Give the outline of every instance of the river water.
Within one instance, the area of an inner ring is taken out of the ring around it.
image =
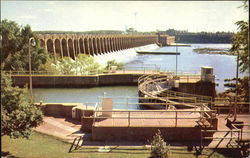
[[[128,100],[115,98],[120,96],[127,97],[137,97],[138,95],[137,86],[118,86],[114,87],[107,87],[85,88],[74,89],[72,88],[62,89],[58,88],[54,89],[48,89],[36,88],[34,89],[35,101],[51,102],[56,103],[61,103],[65,102],[70,103],[82,103],[91,102],[93,103],[98,102],[98,96],[112,97],[117,104],[113,108],[122,109],[126,108],[133,109],[139,108],[135,105],[124,105],[117,102],[127,102],[136,103],[139,101],[133,98]],[[216,77],[216,83],[218,83],[216,90],[217,92],[221,92],[225,90],[224,83],[224,79],[231,78],[235,77],[236,67],[236,56],[220,55],[216,55],[198,54],[192,51],[195,48],[202,48],[206,47],[213,48],[218,48],[227,49],[231,47],[231,44],[191,44],[191,47],[178,47],[178,52],[182,53],[177,57],[177,63],[178,73],[188,72],[195,73],[200,73],[201,66],[210,66],[214,68],[214,73]],[[176,55],[149,55],[137,54],[135,50],[148,50],[174,52],[176,51],[176,47],[162,47],[160,48],[155,45],[149,45],[147,46],[139,47],[103,55],[95,56],[97,61],[102,64],[109,60],[114,59],[120,62],[124,62],[127,69],[131,69],[141,67],[156,68],[162,70],[175,72],[176,68]],[[240,74],[241,77],[244,74]]]

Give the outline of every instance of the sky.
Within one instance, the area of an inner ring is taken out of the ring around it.
[[[237,32],[237,27],[234,22],[241,20],[248,20],[248,12],[245,12],[243,8],[239,8],[243,3],[240,1],[5,1],[1,1],[1,19],[13,20],[22,25],[29,24],[33,31],[51,30],[72,31],[108,30],[124,30],[131,27],[139,31],[151,31],[172,29],[181,30],[187,30],[191,32],[207,31],[206,32],[226,31]]]

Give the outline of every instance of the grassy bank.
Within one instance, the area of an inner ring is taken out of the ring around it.
[[[212,48],[197,48],[192,50],[195,52],[201,54],[214,54],[229,55],[233,55],[226,49]]]
[[[51,136],[46,135],[35,132],[34,131],[29,139],[11,139],[5,136],[2,137],[2,152],[4,153],[9,152],[10,156],[24,158],[59,158],[57,157],[64,158],[80,158],[78,157],[85,158],[144,158],[150,156],[150,150],[143,147],[134,147],[130,146],[126,147],[117,147],[113,149],[108,153],[104,153],[98,152],[98,147],[81,147],[80,149],[72,151],[71,153],[67,153],[71,145],[72,144],[66,143]],[[171,157],[178,158],[189,158],[196,157],[193,151],[188,151],[185,149],[171,149]],[[211,150],[206,150],[199,157],[202,158],[208,157],[212,152]],[[211,157],[216,158],[222,158],[226,157],[216,152],[211,155]]]

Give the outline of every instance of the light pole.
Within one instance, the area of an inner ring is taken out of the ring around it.
[[[0,48],[2,48],[2,35],[0,35]]]
[[[134,28],[135,26],[134,31],[136,31],[137,27],[136,19],[137,13],[138,12],[134,12],[135,20],[135,24]]]
[[[176,44],[176,75],[177,77],[178,67],[178,56],[177,55],[178,51],[177,42]]]
[[[237,117],[237,109],[238,95],[238,74],[239,60],[239,51],[237,51],[237,58],[236,73],[236,78],[235,93],[235,102],[233,112],[233,118],[234,116],[233,121],[233,122],[236,121]]]
[[[30,91],[31,99],[33,100],[32,84],[31,67],[31,58],[30,45],[33,46],[37,45],[36,44],[35,39],[36,38],[33,37],[29,38],[28,47],[29,62],[29,75],[30,87]]]
[[[77,71],[78,65],[77,60],[79,59],[77,59],[79,54],[78,53],[78,43],[79,45],[77,37],[75,36],[76,41],[75,44],[75,49],[76,47],[75,52],[75,56],[76,70],[76,74],[77,76]]]

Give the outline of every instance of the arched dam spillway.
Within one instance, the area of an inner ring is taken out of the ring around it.
[[[66,57],[71,57],[73,60],[80,53],[88,55],[93,55],[91,56],[102,54],[123,50],[136,47],[143,46],[156,43],[160,45],[169,45],[175,42],[175,37],[166,35],[121,35],[97,35],[75,34],[38,34],[38,38],[41,46],[45,48],[48,52],[54,54],[55,56]]]

